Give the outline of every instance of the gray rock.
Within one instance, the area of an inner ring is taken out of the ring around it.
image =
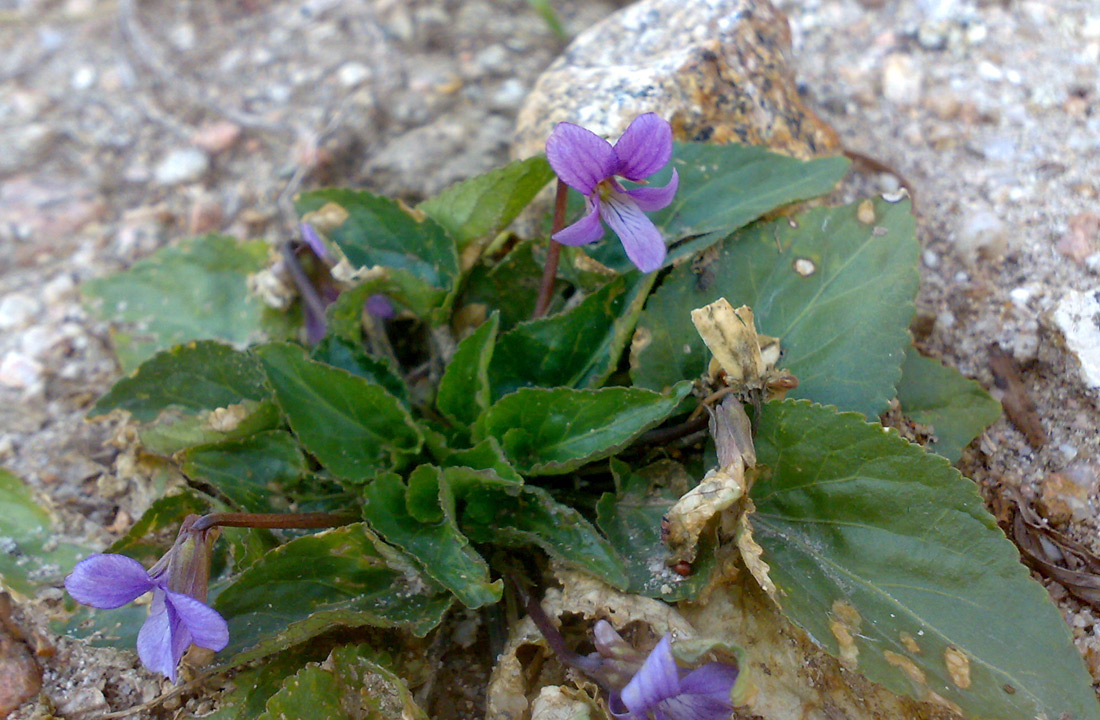
[[[35,319],[43,312],[42,304],[35,298],[22,293],[12,293],[5,296],[0,301],[0,329],[13,329],[23,327]]]
[[[546,138],[557,121],[574,121],[607,138],[618,136],[636,115],[653,111],[670,121],[677,139],[762,145],[801,158],[840,153],[841,146],[836,133],[801,102],[789,63],[790,33],[786,18],[765,0],[641,0],[582,32],[541,77],[519,113],[512,156],[525,157],[541,151]]]

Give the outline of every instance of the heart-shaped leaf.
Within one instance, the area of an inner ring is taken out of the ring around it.
[[[704,373],[710,356],[690,320],[690,311],[724,297],[734,306],[745,305],[752,307],[760,333],[780,338],[783,354],[780,366],[791,371],[801,383],[790,395],[878,417],[894,396],[906,347],[910,344],[908,330],[919,280],[917,269],[919,247],[914,234],[914,221],[907,202],[865,201],[862,211],[856,206],[816,209],[792,219],[757,224],[736,233],[694,263],[677,266],[652,297],[642,315],[633,345],[631,374],[635,384],[657,390]]]
[[[1001,533],[973,484],[942,459],[855,415],[797,401],[766,404],[755,439],[758,462],[766,468],[750,491],[757,510],[750,520],[785,614],[841,661],[894,691],[953,707],[969,718],[1027,720],[1038,717],[1100,719],[1100,709],[1087,672],[1067,626],[1043,587],[1031,579],[1014,546]]]

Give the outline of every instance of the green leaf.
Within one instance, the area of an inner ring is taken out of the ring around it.
[[[667,208],[652,214],[651,218],[671,245],[665,265],[703,250],[737,229],[779,207],[828,193],[848,170],[849,162],[844,156],[803,161],[768,151],[762,147],[739,144],[675,143],[673,157],[669,167],[648,180],[650,185],[660,187],[668,183],[673,168],[679,173],[679,189],[673,201]],[[621,273],[633,268],[617,240],[602,242],[590,253],[597,261]]]
[[[500,313],[501,330],[506,330],[531,317],[539,290],[543,265],[534,256],[534,241],[521,242],[502,259],[492,264],[480,263],[471,269],[465,282],[461,303],[464,308],[483,306],[486,310],[486,316],[492,310]]]
[[[397,475],[389,473],[380,476],[364,488],[365,505],[364,516],[373,528],[388,542],[400,548],[416,561],[422,572],[455,594],[465,606],[475,608],[497,602],[501,597],[502,583],[490,581],[488,567],[456,525],[454,499],[448,486],[442,480],[442,471],[436,467],[422,464],[410,475],[408,489]],[[415,508],[418,499],[421,507]]]
[[[270,396],[270,390],[266,388],[264,371],[257,359],[250,353],[238,351],[220,342],[209,340],[193,342],[160,352],[145,362],[129,376],[121,379],[98,401],[88,417],[95,417],[119,408],[129,411],[136,421],[143,422],[154,420],[161,411],[170,407],[194,413],[222,408],[246,399],[258,401]]]
[[[345,370],[350,373],[382,387],[401,402],[404,406],[409,407],[408,389],[404,381],[389,360],[367,353],[362,346],[348,339],[335,335],[328,335],[311,352],[311,359]]]
[[[691,390],[691,382],[675,385],[669,396],[637,388],[612,387],[595,390],[524,388],[504,397],[492,406],[483,417],[482,434],[497,438],[509,460],[522,474],[541,475],[566,473],[589,462],[615,454],[644,432],[665,420]]]
[[[438,195],[421,203],[417,208],[425,212],[446,229],[455,240],[460,251],[475,240],[496,234],[507,226],[555,175],[543,155],[509,163],[503,167],[453,185]]]
[[[279,690],[268,699],[265,712],[259,715],[257,720],[282,720],[288,718],[311,718],[317,720],[352,720],[342,706],[340,689],[334,674],[311,663],[284,681]]]
[[[245,346],[265,339],[286,337],[291,331],[290,320],[269,310],[248,292],[247,277],[267,266],[269,246],[262,240],[241,243],[227,236],[207,235],[164,248],[121,273],[85,283],[82,290],[95,317],[115,323],[122,323],[131,329],[113,331],[115,350],[124,371],[129,372],[160,350],[198,339],[219,339],[237,346]]]
[[[343,224],[329,233],[329,238],[337,244],[354,270],[362,268],[384,268],[389,281],[384,291],[419,316],[427,317],[448,305],[459,274],[458,259],[455,242],[436,221],[406,207],[398,201],[366,192],[347,189],[326,189],[301,194],[294,203],[300,214],[317,210],[331,202],[340,206],[349,214]]]
[[[497,439],[493,437],[488,437],[468,449],[450,452],[446,457],[440,458],[440,463],[446,467],[466,467],[478,470],[490,470],[501,479],[516,484],[522,485],[524,481],[522,477],[508,461]]]
[[[944,366],[936,360],[922,356],[910,345],[902,369],[902,377],[897,389],[902,412],[913,421],[930,427],[935,438],[927,445],[928,449],[947,457],[951,462],[957,462],[966,446],[1001,416],[1001,406],[977,382],[964,377],[958,371]]]
[[[459,425],[472,425],[477,418],[490,404],[490,392],[488,370],[494,351],[499,323],[499,313],[495,313],[475,331],[460,342],[440,381],[436,402],[439,411],[452,422]]]
[[[278,691],[286,679],[301,669],[306,663],[323,661],[328,655],[327,649],[313,644],[303,644],[265,658],[264,662],[237,672],[232,677],[233,689],[218,698],[218,709],[212,714],[204,716],[205,720],[252,720],[264,712],[268,699]]]
[[[751,305],[760,333],[780,338],[783,355],[780,366],[790,370],[801,383],[789,395],[877,417],[893,398],[909,336],[908,330],[919,280],[917,264],[920,249],[914,234],[914,221],[907,202],[892,204],[874,201],[875,222],[866,225],[857,219],[857,206],[816,209],[796,218],[755,225],[731,236],[704,261],[677,266],[652,297],[638,323],[641,342],[636,341],[631,373],[634,384],[658,390],[704,373],[710,355],[691,322],[690,311],[724,296],[733,306]]]
[[[993,720],[1070,717],[1084,720],[1100,718],[1100,710],[1088,674],[1061,615],[1042,586],[1031,579],[1018,554],[986,510],[975,485],[940,458],[855,415],[798,401],[766,404],[755,441],[759,464],[767,467],[750,491],[758,512],[750,518],[784,613],[830,652],[843,658],[871,679],[897,692],[928,700],[931,692],[959,706],[967,717]]]
[[[352,481],[361,481],[373,476],[379,469],[392,469],[402,463],[406,457],[419,451],[422,441],[420,432],[406,409],[382,387],[340,369],[309,360],[303,348],[284,343],[272,343],[256,349],[275,391],[277,400],[301,444],[333,473]]]
[[[662,520],[674,503],[697,482],[679,465],[670,461],[662,461],[636,471],[625,463],[612,458],[611,465],[617,492],[603,494],[597,504],[597,524],[622,558],[629,577],[628,592],[662,599],[669,603],[693,599],[709,581],[714,565],[714,534],[706,538],[688,578],[671,571],[672,556],[661,537]]]
[[[555,500],[545,489],[536,486],[522,485],[502,479],[493,472],[459,467],[451,467],[444,470],[444,477],[463,509],[459,519],[460,526],[473,541],[508,546],[538,546],[552,557],[573,567],[593,574],[617,588],[626,589],[629,580],[621,559],[608,541],[576,510]]]
[[[36,502],[30,489],[15,475],[0,468],[0,533],[3,542],[0,546],[0,587],[23,596],[32,596],[38,587],[58,584],[80,558],[90,552],[89,548],[66,542],[58,542],[54,517],[47,509]]]
[[[367,645],[342,647],[334,650],[323,664],[309,664],[284,681],[281,687],[267,702],[266,711],[258,716],[258,720],[281,720],[287,718],[306,718],[324,720],[429,720],[416,704],[411,693],[403,680],[375,660],[376,651]]]
[[[434,585],[383,544],[361,523],[296,539],[275,549],[243,573],[217,597],[214,606],[229,622],[230,643],[222,655],[231,666],[262,657],[340,626],[402,627],[422,637],[439,623],[450,604],[449,595],[434,594]]]
[[[238,510],[246,512],[286,512],[290,509],[282,489],[296,481],[308,471],[307,464],[298,444],[289,433],[282,431],[269,431],[238,440],[196,447],[184,452],[180,458],[182,471],[189,477],[209,484],[222,493]]]
[[[613,280],[566,312],[520,324],[500,337],[489,371],[495,400],[522,387],[538,386],[597,387],[614,371],[656,277],[654,273],[646,275],[632,273]]]
[[[146,450],[164,456],[168,456],[190,447],[246,437],[279,427],[282,419],[273,397],[260,401],[246,400],[215,411],[204,411],[197,414],[172,408],[162,412],[154,422],[140,426],[138,430],[139,437]]]

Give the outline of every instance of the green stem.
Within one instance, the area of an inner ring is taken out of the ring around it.
[[[545,314],[549,306],[557,273],[561,249],[561,245],[551,238],[539,293],[532,319],[540,318]],[[563,229],[568,193],[568,186],[559,179],[557,186],[551,236]]]

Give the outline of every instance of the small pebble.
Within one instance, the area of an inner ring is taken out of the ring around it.
[[[72,90],[82,91],[91,88],[97,79],[97,74],[95,69],[91,64],[78,67],[72,76],[71,83]]]
[[[982,78],[989,81],[1000,81],[1003,77],[1003,72],[998,66],[987,60],[983,60],[978,65],[978,75]]]
[[[350,61],[341,65],[336,72],[337,79],[342,86],[349,89],[357,87],[372,77],[373,73],[371,69],[363,63],[356,61]]]
[[[217,197],[209,194],[204,194],[194,200],[189,212],[188,225],[189,232],[196,235],[209,233],[218,230],[224,222],[224,213],[221,203]]]
[[[1068,225],[1068,230],[1056,244],[1058,252],[1071,259],[1080,266],[1084,265],[1089,257],[1096,253],[1100,240],[1100,214],[1093,212],[1081,212],[1069,218]]]
[[[209,156],[202,150],[195,147],[189,148],[178,148],[170,151],[156,167],[154,171],[154,178],[158,184],[168,186],[197,181],[209,170]]]
[[[1067,349],[1079,360],[1081,380],[1090,388],[1100,390],[1100,324],[1098,320],[1100,316],[1100,292],[1082,292],[1070,290],[1059,302],[1052,316],[1054,323],[1065,339]]]
[[[919,68],[911,55],[902,53],[888,55],[884,62],[882,78],[883,94],[890,102],[901,105],[910,105],[918,103],[920,99],[923,81],[923,73]]]
[[[0,329],[17,329],[25,326],[42,313],[43,309],[42,304],[36,299],[25,294],[16,292],[5,296],[0,302]]]
[[[192,144],[212,155],[217,155],[233,147],[241,136],[242,130],[240,126],[229,121],[219,121],[201,126],[191,138]]]
[[[1003,255],[1008,246],[1008,227],[997,214],[987,210],[978,210],[967,215],[955,235],[955,244],[961,256],[972,264],[982,260],[996,259]]]
[[[42,287],[42,296],[46,303],[50,305],[54,305],[69,298],[75,289],[75,284],[71,275],[67,273],[62,273],[49,281]]]
[[[41,383],[43,367],[39,362],[19,352],[9,351],[0,364],[0,384],[13,389],[30,389]]]

